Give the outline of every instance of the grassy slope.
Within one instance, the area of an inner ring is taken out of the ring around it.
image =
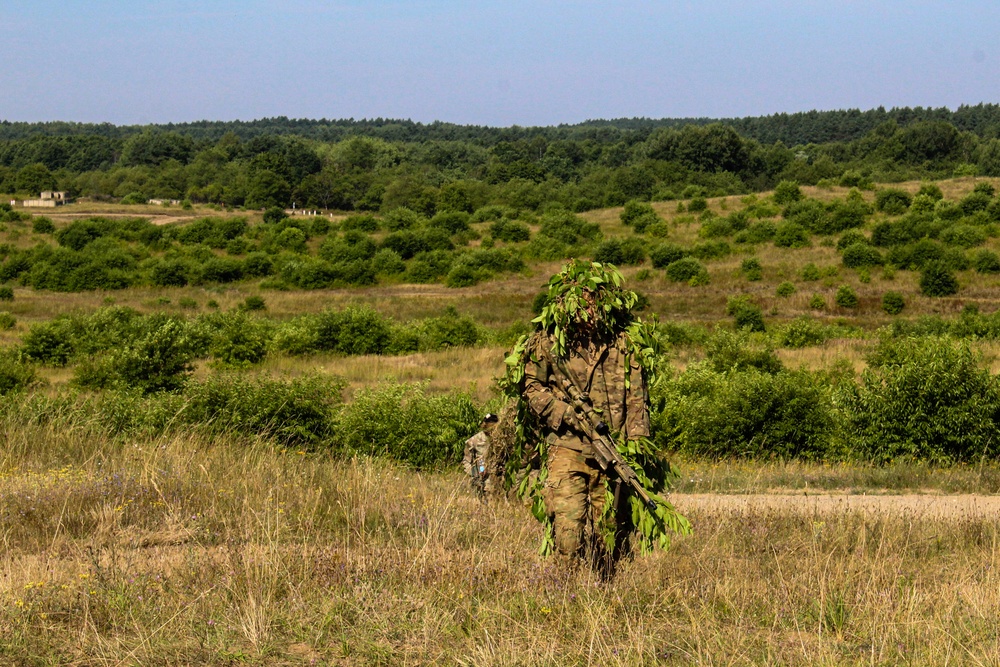
[[[1000,585],[996,522],[969,517],[949,520],[843,512],[818,518],[779,509],[693,511],[694,536],[678,539],[672,551],[627,563],[614,588],[536,557],[538,526],[519,504],[482,505],[466,493],[458,474],[421,474],[381,462],[345,461],[274,450],[264,443],[209,440],[196,434],[133,443],[35,425],[0,424],[0,547],[7,556],[0,567],[0,663],[7,664],[557,664],[990,664],[996,660]],[[742,254],[708,264],[713,282],[699,289],[665,282],[661,272],[635,286],[648,294],[661,319],[724,321],[725,298],[734,292],[750,292],[777,319],[808,313],[805,302],[814,290],[828,295],[846,281],[863,297],[857,312],[828,311],[825,315],[872,327],[889,319],[878,310],[878,296],[890,287],[908,296],[908,313],[955,312],[973,298],[990,311],[1000,302],[1000,282],[967,272],[957,298],[932,300],[916,296],[916,277],[903,271],[887,282],[875,271],[868,285],[843,268],[836,280],[803,286],[790,300],[773,297],[778,281],[795,278],[804,263],[840,264],[834,249],[817,244],[801,251],[758,247],[765,280],[750,284],[737,274]],[[897,466],[893,468],[681,461],[680,492],[769,492],[793,489],[998,491],[1000,471],[987,468]],[[399,319],[437,314],[449,303],[489,325],[502,326],[528,317],[530,300],[555,266],[533,266],[528,274],[458,290],[433,285],[265,294],[271,315],[290,315],[361,300]],[[345,376],[357,387],[381,378],[430,379],[432,388],[475,385],[481,392],[501,366],[502,349],[488,348],[393,358],[270,358],[262,370],[296,375],[312,368]],[[15,341],[31,322],[103,305],[107,299],[144,310],[173,310],[182,295],[231,307],[257,289],[245,284],[221,289],[140,289],[108,294],[56,294],[19,289],[9,308],[21,321],[0,343]],[[804,350],[782,352],[788,363],[819,367],[845,357],[860,365],[863,341],[840,340]],[[587,214],[610,234],[623,233],[615,209]],[[952,200],[971,189],[971,180],[941,184]],[[696,225],[678,225],[671,238],[686,243],[696,239]],[[672,220],[676,204],[655,205]]]

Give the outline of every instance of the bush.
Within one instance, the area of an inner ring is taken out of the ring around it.
[[[477,284],[483,277],[480,272],[467,265],[456,264],[452,267],[445,278],[445,285],[452,288],[458,288],[470,286]]]
[[[355,396],[353,402],[343,407],[336,419],[334,442],[337,449],[346,454],[382,455],[418,468],[429,468],[457,463],[461,459],[465,440],[476,432],[481,416],[471,397],[463,393],[448,395],[426,395],[422,385],[390,385],[372,389],[361,389]]]
[[[663,243],[654,247],[650,252],[651,263],[654,268],[664,268],[676,261],[685,257],[686,253],[680,246],[668,243]]]
[[[384,248],[377,251],[372,259],[372,268],[377,273],[388,275],[396,275],[405,271],[406,266],[401,257],[397,252],[387,248]]]
[[[663,448],[696,457],[732,457],[766,459],[820,459],[835,456],[832,445],[835,420],[829,389],[818,376],[805,371],[769,373],[754,370],[718,372],[702,364],[695,364],[675,378],[663,383],[654,395],[654,401],[664,407],[652,415],[654,438]]]
[[[14,350],[0,350],[0,397],[24,389],[36,381],[36,373],[34,368],[21,354]]]
[[[428,226],[434,228],[440,229],[449,235],[453,235],[470,229],[469,224],[470,214],[458,211],[443,211],[438,213],[429,221]]]
[[[649,203],[637,200],[631,200],[625,203],[622,213],[620,215],[620,219],[623,225],[632,226],[637,220],[651,216],[656,219],[660,218]]]
[[[676,282],[687,282],[703,274],[707,276],[707,270],[702,264],[692,257],[685,257],[669,264],[666,268],[666,275],[669,280]]]
[[[333,435],[335,421],[345,382],[336,378],[308,376],[285,380],[277,380],[267,377],[229,373],[212,376],[202,382],[191,382],[183,393],[183,406],[177,414],[169,415],[169,422],[198,424],[216,433],[241,433],[268,438],[287,446],[300,446],[328,442]]]
[[[644,242],[639,239],[633,238],[624,240],[617,238],[612,238],[604,241],[597,246],[593,256],[595,262],[612,264],[621,266],[639,264],[645,259]]]
[[[841,285],[837,290],[835,297],[835,302],[838,307],[845,308],[853,308],[857,307],[859,300],[855,291],[848,285]]]
[[[245,300],[238,306],[239,310],[248,312],[255,311],[263,311],[267,309],[265,300],[260,295],[252,295],[245,298]]]
[[[16,325],[16,320],[14,316],[10,313],[6,311],[0,311],[0,330],[9,330],[13,329]]]
[[[811,297],[808,305],[810,309],[815,310],[825,310],[827,306],[825,298],[819,294],[815,294]]]
[[[845,385],[842,396],[848,438],[859,455],[876,463],[902,458],[940,462],[971,461],[996,457],[1000,444],[1000,395],[996,378],[980,366],[980,359],[965,345],[950,338],[928,337],[900,339],[883,338],[868,359],[868,368],[862,374],[860,383]]]
[[[378,231],[379,227],[378,219],[373,215],[369,213],[354,215],[348,217],[341,221],[340,228],[344,231],[357,231],[371,233]]]
[[[1000,273],[1000,257],[993,251],[982,249],[976,253],[973,259],[973,265],[976,271],[980,273]]]
[[[855,243],[844,249],[842,260],[845,267],[854,268],[877,266],[884,264],[884,260],[880,252],[875,248],[865,243]]]
[[[210,352],[213,358],[226,365],[239,366],[260,363],[266,356],[271,340],[270,326],[267,322],[249,317],[240,312],[218,316],[214,323],[216,327],[210,345]]]
[[[708,204],[706,198],[701,196],[696,196],[690,200],[687,206],[687,210],[690,212],[700,212],[708,209]]]
[[[986,231],[980,227],[964,224],[957,224],[943,229],[939,237],[942,242],[957,246],[964,248],[969,248],[981,245],[986,242],[987,238]]]
[[[787,221],[778,225],[773,240],[776,247],[795,248],[807,247],[811,244],[807,230],[799,224]]]
[[[783,347],[794,348],[801,348],[821,344],[829,338],[826,328],[812,317],[804,316],[797,318],[778,331],[777,343]]]
[[[145,204],[148,202],[148,198],[140,192],[130,192],[121,199],[121,203],[127,205],[136,205]]]
[[[55,232],[55,226],[51,219],[43,216],[35,216],[32,221],[32,231],[37,234],[51,234]]]
[[[934,297],[947,296],[957,293],[959,288],[958,282],[954,274],[945,262],[938,260],[927,262],[922,271],[919,282],[921,291],[924,295]]]
[[[391,329],[389,323],[373,309],[365,307],[357,308],[352,307],[341,311],[326,310],[315,317],[316,345],[317,349],[339,352],[348,355],[383,354],[389,346],[391,338]]]
[[[876,210],[891,215],[899,215],[906,212],[912,202],[912,197],[905,191],[895,188],[884,188],[876,192],[875,203]]]
[[[817,266],[813,263],[808,263],[803,267],[801,275],[803,281],[812,282],[817,281],[821,279],[821,274]]]
[[[513,221],[506,218],[502,218],[491,223],[490,228],[490,233],[493,238],[506,242],[511,243],[521,242],[530,240],[531,234],[528,225],[520,221]]]
[[[12,288],[8,286],[0,286],[0,301],[10,301],[14,299],[14,292]]]
[[[120,346],[87,359],[75,369],[74,384],[88,388],[114,388],[140,391],[146,393],[177,390],[183,386],[193,368],[196,343],[182,322],[163,316],[155,316],[147,319],[145,329],[137,336],[123,342]]]
[[[74,352],[73,347],[72,336],[68,320],[62,319],[33,324],[22,340],[22,351],[28,359],[39,362],[59,366],[65,365]]]
[[[717,372],[755,370],[770,373],[776,373],[782,370],[782,365],[766,338],[753,336],[745,332],[731,332],[720,329],[708,339],[705,344],[706,356],[711,368]]]
[[[788,281],[784,281],[778,285],[776,289],[776,296],[782,298],[786,298],[792,295],[796,292],[796,287],[792,282]]]
[[[852,245],[861,244],[866,245],[871,244],[869,240],[864,234],[857,230],[849,230],[840,237],[837,242],[836,249],[842,252]]]
[[[737,329],[745,329],[750,331],[761,332],[765,331],[765,326],[762,311],[760,307],[752,303],[746,296],[739,296],[735,297],[731,297],[727,300],[726,313],[734,318],[734,322]]]
[[[763,243],[774,239],[777,231],[777,226],[773,221],[767,220],[761,220],[750,225],[745,229],[735,235],[734,242],[744,244],[752,244]]]
[[[883,294],[882,305],[883,311],[890,315],[896,315],[902,312],[905,306],[905,302],[901,293],[890,291]]]
[[[274,207],[267,208],[263,214],[263,222],[267,224],[277,224],[288,218],[283,207],[277,206],[272,206]]]
[[[794,181],[789,181],[785,180],[778,183],[774,191],[773,197],[776,204],[783,205],[798,201],[803,197],[798,183]]]

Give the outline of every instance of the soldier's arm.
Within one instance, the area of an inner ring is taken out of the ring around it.
[[[563,422],[567,415],[572,419],[573,411],[571,406],[557,397],[554,390],[553,366],[544,355],[535,356],[534,351],[529,357],[525,366],[524,387],[524,393],[530,409],[538,418],[546,423],[551,430],[557,430]]]
[[[626,393],[626,414],[625,425],[627,438],[631,439],[650,436],[649,404],[649,398],[645,375],[642,368],[634,356],[629,355],[630,373],[630,385]]]

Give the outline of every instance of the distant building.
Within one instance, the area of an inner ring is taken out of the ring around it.
[[[66,192],[60,191],[42,191],[39,199],[24,200],[20,202],[20,205],[26,207],[54,207],[63,205],[71,201]]]

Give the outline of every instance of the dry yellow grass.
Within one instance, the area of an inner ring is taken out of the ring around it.
[[[7,428],[4,435],[12,445],[0,460],[0,543],[6,555],[0,567],[0,662],[7,664],[240,664],[713,665],[995,664],[1000,623],[1000,562],[995,521],[970,514],[944,517],[869,512],[847,506],[816,514],[781,505],[676,502],[689,511],[696,533],[676,541],[673,550],[627,562],[612,586],[537,556],[538,525],[518,503],[484,505],[468,493],[460,475],[416,473],[382,461],[346,460],[274,450],[266,444],[176,436],[150,442],[112,441],[32,427]]]

